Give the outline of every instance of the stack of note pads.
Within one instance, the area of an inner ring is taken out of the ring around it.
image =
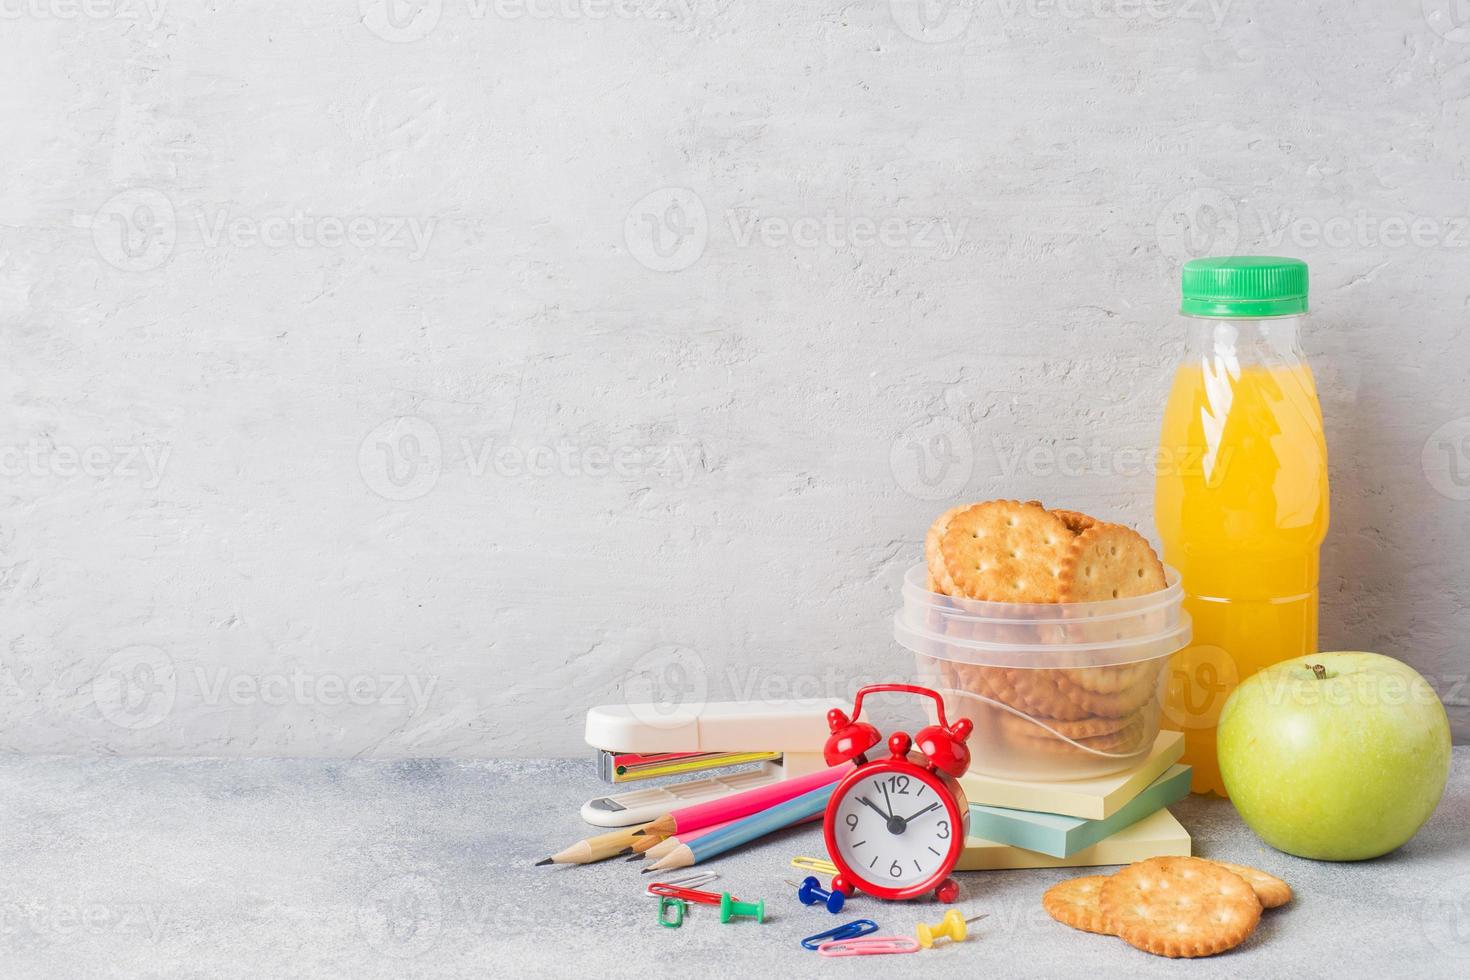
[[[969,835],[956,870],[978,870],[1081,867],[1125,864],[1155,856],[1188,856],[1191,852],[1191,837],[1166,808],[1189,793],[1190,766],[1177,764],[1183,753],[1184,741],[1181,733],[1163,730],[1157,737],[1151,754],[1135,768],[1119,773],[1076,781],[1028,782],[969,773],[960,778],[970,805]]]

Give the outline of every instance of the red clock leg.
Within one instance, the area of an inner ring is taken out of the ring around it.
[[[846,880],[843,876],[839,874],[833,877],[830,884],[831,891],[839,892],[847,898],[852,897],[856,890],[854,886]]]
[[[951,904],[955,902],[959,895],[959,884],[952,878],[948,878],[936,888],[935,893],[936,898],[941,902],[947,904]]]

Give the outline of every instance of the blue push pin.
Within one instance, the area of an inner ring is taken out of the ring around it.
[[[840,892],[830,891],[822,888],[818,879],[813,876],[807,876],[799,886],[787,879],[787,883],[798,889],[798,899],[807,906],[824,903],[829,912],[835,914],[841,911],[845,903],[845,896]]]

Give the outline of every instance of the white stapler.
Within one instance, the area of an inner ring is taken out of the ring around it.
[[[623,782],[758,762],[754,769],[594,798],[582,806],[581,815],[588,824],[605,827],[626,826],[652,820],[676,808],[710,800],[824,768],[823,747],[830,734],[826,712],[847,706],[835,699],[777,701],[721,702],[675,707],[654,704],[608,705],[591,708],[587,716],[585,740],[596,749],[600,775],[610,782]]]

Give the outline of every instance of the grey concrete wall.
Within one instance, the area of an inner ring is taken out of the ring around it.
[[[1430,675],[1468,735],[1469,513],[1470,23],[1450,0],[1286,4],[1241,0],[1014,0],[836,3],[708,0],[385,0],[240,3],[13,0],[0,23],[0,448],[0,747],[27,752],[530,755],[579,753],[586,706],[675,688],[713,697],[834,692],[908,668],[889,631],[898,582],[933,515],[951,499],[1034,495],[1149,528],[1152,480],[1144,464],[1183,331],[1173,311],[1179,263],[1200,253],[1285,252],[1311,262],[1315,309],[1305,341],[1320,379],[1333,459],[1333,521],[1323,568],[1323,644],[1393,653]]]

